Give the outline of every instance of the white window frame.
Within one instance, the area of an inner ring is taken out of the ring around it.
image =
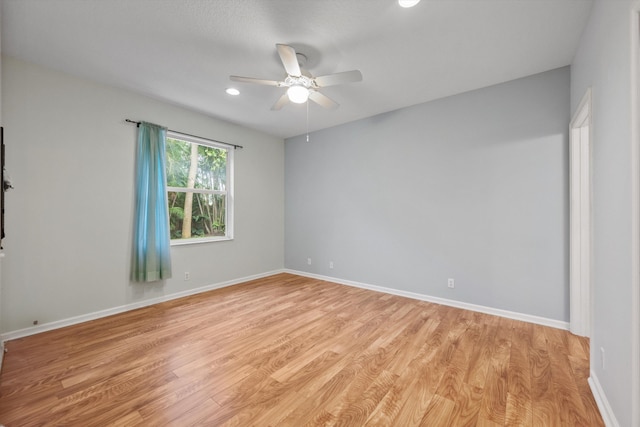
[[[226,190],[189,189],[185,191],[185,187],[171,187],[167,186],[167,192],[187,192],[220,195],[225,195],[226,204],[225,213],[225,236],[220,236],[202,237],[179,239],[170,239],[171,246],[175,246],[233,240],[234,236],[234,228],[233,224],[234,214],[234,194],[233,196],[234,184],[233,180],[234,174],[234,147],[222,144],[218,144],[212,141],[194,136],[168,130],[166,138],[170,138],[227,151],[226,180]]]

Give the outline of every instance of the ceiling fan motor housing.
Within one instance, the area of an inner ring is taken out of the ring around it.
[[[302,86],[308,89],[316,88],[318,87],[314,80],[314,79],[308,77],[304,75],[298,76],[294,76],[288,75],[285,79],[279,86],[284,87],[298,86]]]

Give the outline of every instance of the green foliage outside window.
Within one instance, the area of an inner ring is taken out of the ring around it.
[[[226,228],[227,150],[222,148],[208,146],[172,138],[167,138],[166,145],[166,161],[167,183],[169,188],[168,197],[171,239],[182,239],[208,237],[225,236]]]

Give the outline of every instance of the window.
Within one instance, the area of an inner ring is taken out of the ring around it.
[[[166,167],[170,228],[171,244],[195,243],[222,240],[229,240],[233,238],[233,195],[232,191],[233,169],[233,148],[213,143],[199,138],[168,131],[166,143]]]

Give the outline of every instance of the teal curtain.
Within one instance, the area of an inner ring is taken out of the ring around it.
[[[148,282],[171,278],[170,241],[165,165],[166,161],[165,147],[166,141],[166,128],[145,122],[141,122],[138,127],[138,136],[136,166],[136,190],[134,220],[134,243],[132,265],[132,280],[138,282]]]

